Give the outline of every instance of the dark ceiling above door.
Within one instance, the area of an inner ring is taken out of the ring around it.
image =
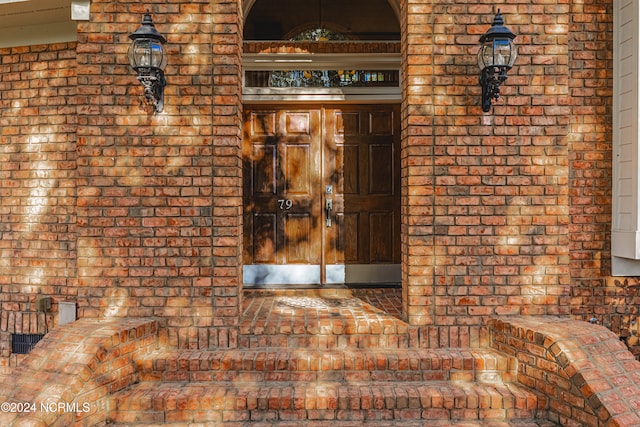
[[[257,0],[251,9],[245,22],[244,35],[244,40],[288,40],[304,30],[324,28],[344,34],[349,40],[400,40],[400,28],[396,14],[387,0],[314,0],[310,1],[288,0]]]

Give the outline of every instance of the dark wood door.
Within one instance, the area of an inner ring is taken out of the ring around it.
[[[371,270],[370,265],[400,265],[399,126],[398,106],[389,105],[376,106],[300,106],[265,106],[245,107],[243,160],[244,170],[244,244],[245,284],[275,284],[338,283],[347,281],[364,281],[356,275],[350,280],[349,267]]]
[[[321,202],[318,192],[320,185],[320,111],[307,109],[269,109],[262,108],[245,110],[243,155],[244,173],[244,263],[275,266],[320,264],[321,254]],[[260,276],[282,274],[282,269],[268,270],[263,268],[256,274]]]
[[[323,174],[326,184],[332,186],[332,195],[325,194],[325,198],[333,198],[335,224],[326,228],[325,261],[328,266],[344,264],[346,269],[344,281],[351,282],[394,281],[399,279],[400,249],[400,163],[399,154],[400,132],[399,107],[395,105],[345,106],[325,109],[325,160]]]

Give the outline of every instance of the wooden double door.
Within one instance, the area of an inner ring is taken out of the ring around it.
[[[244,281],[247,286],[395,282],[400,281],[400,132],[399,105],[265,105],[245,106],[243,135],[244,211]]]

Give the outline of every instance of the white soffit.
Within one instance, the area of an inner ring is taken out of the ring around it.
[[[88,13],[90,0],[0,0],[0,47],[29,46],[27,45],[46,44],[73,41],[77,40],[77,24],[72,18],[72,11],[76,19],[88,19]]]

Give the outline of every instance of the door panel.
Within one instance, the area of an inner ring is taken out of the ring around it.
[[[254,213],[252,219],[252,236],[254,241],[261,242],[261,244],[255,246],[253,254],[254,262],[258,263],[275,264],[276,262],[276,248],[275,244],[277,240],[276,234],[277,226],[277,218],[275,213]]]
[[[359,213],[346,213],[342,212],[337,214],[338,219],[336,222],[337,228],[335,231],[338,236],[339,245],[336,249],[336,254],[342,253],[342,262],[347,263],[358,263],[360,259],[358,239],[349,239],[349,235],[359,235],[360,215]],[[335,257],[332,263],[340,263],[340,258]]]
[[[252,149],[253,158],[259,160],[254,164],[252,173],[253,177],[253,195],[267,195],[265,196],[276,194],[276,180],[277,154],[275,146],[254,146]]]
[[[290,284],[399,281],[400,247],[400,187],[399,148],[400,136],[399,107],[390,105],[365,106],[341,105],[332,107],[284,106],[267,106],[245,107],[243,160],[244,172],[244,275],[246,284]]]
[[[359,179],[360,173],[359,154],[358,156],[359,148],[357,144],[342,144],[335,147],[336,152],[334,164],[332,166],[333,170],[342,171],[337,174],[336,188],[340,194],[359,194]],[[344,170],[343,165],[349,165],[349,168],[345,169]]]
[[[369,187],[369,195],[375,195],[380,196],[385,195],[393,197],[394,193],[394,166],[391,160],[394,156],[394,146],[390,144],[371,144],[369,147],[368,157]]]
[[[394,235],[394,211],[382,211],[369,214],[369,247],[370,251],[369,258],[370,263],[393,263],[394,259],[394,248],[392,243]]]
[[[312,197],[313,190],[312,173],[310,169],[312,165],[311,153],[311,147],[307,144],[302,145],[290,144],[284,145],[285,172],[283,176],[286,194]]]
[[[305,213],[285,213],[284,230],[285,240],[284,245],[287,255],[286,260],[290,263],[305,263],[310,264],[319,263],[319,259],[311,257],[315,250],[313,249],[312,220],[309,214]]]

